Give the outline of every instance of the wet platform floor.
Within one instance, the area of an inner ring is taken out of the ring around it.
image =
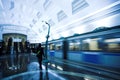
[[[118,71],[112,71],[108,69],[101,69],[96,67],[88,66],[90,65],[85,65],[75,62],[61,59],[53,58],[49,58],[49,62],[47,64],[44,60],[42,67],[44,69],[40,70],[39,69],[39,64],[37,60],[37,57],[33,53],[31,54],[27,54],[14,56],[8,55],[10,56],[4,56],[0,57],[0,79],[3,80],[120,80],[120,72]]]

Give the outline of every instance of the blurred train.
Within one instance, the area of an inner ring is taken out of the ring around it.
[[[105,67],[108,67],[120,69],[120,38],[120,26],[113,26],[115,27],[108,28],[104,27],[98,28],[91,32],[89,32],[82,34],[76,34],[73,36],[62,38],[55,40],[49,41],[48,44],[48,57],[50,52],[54,52],[54,57],[70,60],[79,62],[86,63],[90,64],[97,65]],[[43,43],[43,47],[45,44],[46,43]]]

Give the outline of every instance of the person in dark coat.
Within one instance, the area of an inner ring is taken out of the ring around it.
[[[40,43],[37,48],[37,56],[39,64],[40,70],[42,70],[42,61],[43,57],[45,57],[44,53],[44,49],[45,48],[41,47],[41,43]]]

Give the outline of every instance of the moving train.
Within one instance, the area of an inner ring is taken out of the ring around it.
[[[108,28],[104,27],[101,27],[96,29],[91,32],[89,32],[82,34],[76,34],[72,36],[58,39],[54,40],[48,42],[48,56],[50,52],[54,52],[54,57],[70,60],[79,62],[91,64],[96,65],[102,66],[104,67],[115,68],[119,69],[120,67],[120,62],[119,64],[120,58],[120,26],[116,26]],[[43,43],[43,47],[44,45],[46,43]]]

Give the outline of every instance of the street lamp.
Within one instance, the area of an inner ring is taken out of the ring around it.
[[[47,52],[48,46],[47,48],[48,44],[48,40],[50,31],[50,24],[45,21],[41,21],[44,22],[48,25],[48,32],[46,38],[45,51],[45,56],[47,60]]]
[[[45,51],[45,57],[47,61],[47,50],[48,46],[47,48],[48,42],[48,41],[50,30],[50,24],[45,21],[41,21],[44,22],[48,25],[48,32],[46,38]],[[46,67],[45,65],[46,73],[46,80],[50,80],[48,78],[48,74],[47,70],[48,72],[48,67],[47,62],[49,61],[45,62]]]

